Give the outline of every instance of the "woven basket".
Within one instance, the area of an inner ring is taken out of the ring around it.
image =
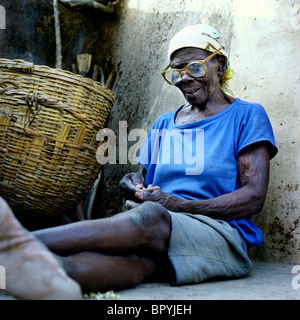
[[[12,60],[0,59],[0,195],[8,201],[12,209],[23,214],[55,216],[64,214],[76,206],[91,188],[101,169],[96,160],[96,152],[98,145],[96,138],[96,134],[99,129],[103,128],[114,101],[113,93],[107,88],[92,80],[70,72],[32,64],[21,60]]]

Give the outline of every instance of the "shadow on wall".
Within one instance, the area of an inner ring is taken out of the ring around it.
[[[55,54],[56,48],[53,9],[52,1],[44,0],[35,1],[29,0],[18,1],[16,0],[2,0],[1,5],[5,8],[6,14],[6,29],[0,31],[0,40],[1,44],[0,53],[0,58],[13,59],[21,59],[26,61],[33,62],[38,65],[46,65],[50,67],[55,67]],[[78,10],[66,7],[59,2],[59,12],[61,32],[62,50],[63,61],[62,62],[62,68],[66,70],[72,70],[72,64],[76,62],[77,55],[83,53],[90,53],[93,57],[93,64],[101,65],[107,78],[111,70],[111,50],[110,35],[118,22],[118,16],[116,13],[108,14],[103,13],[92,8],[82,8]]]

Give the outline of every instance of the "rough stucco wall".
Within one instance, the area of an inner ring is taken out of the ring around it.
[[[299,182],[300,172],[299,151],[300,141],[299,137],[300,81],[300,67],[298,61],[300,61],[300,16],[296,9],[300,1],[278,1],[270,0],[256,1],[234,1],[233,9],[234,21],[234,38],[232,42],[232,62],[237,72],[236,78],[233,82],[233,87],[240,98],[247,100],[260,102],[266,109],[272,122],[279,151],[278,155],[271,162],[271,169],[270,186],[263,213],[253,218],[262,229],[265,236],[263,246],[258,249],[256,253],[259,257],[268,260],[282,260],[292,262],[299,262],[300,258],[300,197]]]
[[[169,39],[186,24],[205,23],[212,24],[223,33],[231,59],[231,64],[237,75],[231,82],[237,96],[248,101],[261,103],[266,109],[272,122],[280,154],[271,162],[271,176],[268,196],[262,213],[254,218],[264,232],[264,243],[254,254],[262,259],[282,261],[293,263],[300,261],[299,188],[299,108],[300,102],[299,89],[299,40],[300,32],[297,28],[295,6],[298,2],[290,0],[262,0],[258,1],[238,0],[195,1],[191,0],[124,0],[121,19],[116,35],[112,59],[118,74],[114,88],[116,99],[108,125],[118,134],[119,120],[128,120],[128,131],[134,128],[143,128],[148,130],[152,122],[162,113],[178,107],[184,101],[176,89],[165,84],[160,74],[168,62],[165,56]],[[138,170],[133,165],[117,165],[105,166],[102,196],[98,196],[102,206],[102,212],[113,213],[120,205],[122,201],[118,197],[118,181],[127,171]],[[111,201],[112,197],[119,200]]]

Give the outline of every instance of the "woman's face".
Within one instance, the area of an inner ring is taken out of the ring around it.
[[[211,59],[206,63],[207,71],[206,75],[202,78],[195,78],[184,72],[180,81],[177,82],[176,85],[182,92],[187,101],[193,106],[197,106],[201,107],[211,100],[220,88],[219,85],[219,80],[223,73],[219,71],[221,70],[220,65],[217,59]],[[190,47],[191,48],[184,48],[174,52],[171,58],[171,68],[182,69],[189,63],[198,60],[204,60],[210,53],[204,50],[199,49]]]

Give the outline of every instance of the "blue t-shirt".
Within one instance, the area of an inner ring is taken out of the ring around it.
[[[241,187],[238,177],[238,168],[237,164],[238,156],[242,149],[254,143],[263,141],[268,143],[270,160],[277,154],[277,149],[271,124],[264,108],[260,104],[246,102],[236,98],[234,102],[220,113],[202,120],[182,125],[175,125],[175,119],[176,113],[181,107],[174,111],[168,112],[159,117],[150,130],[138,156],[137,160],[147,171],[145,183],[160,186],[161,190],[182,199],[191,200],[201,200],[214,198],[231,192]],[[262,242],[262,231],[249,219],[227,221],[231,226],[237,229],[249,245],[259,246]]]

